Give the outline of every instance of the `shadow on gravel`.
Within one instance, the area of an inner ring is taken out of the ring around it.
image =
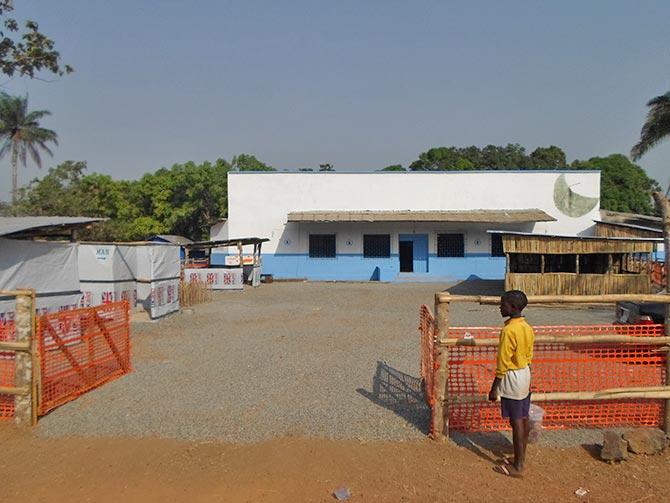
[[[391,367],[385,362],[378,361],[372,384],[372,392],[358,387],[356,391],[374,403],[393,412],[425,434],[429,433],[430,410],[425,402],[420,379],[400,371]]]
[[[500,280],[484,280],[474,277],[458,283],[446,289],[445,291],[455,295],[477,295],[498,296],[504,294],[504,281]]]

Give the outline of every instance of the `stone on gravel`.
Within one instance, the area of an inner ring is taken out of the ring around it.
[[[600,456],[604,461],[620,461],[628,458],[628,443],[624,440],[620,434],[612,431],[605,431],[603,434],[603,444]]]
[[[627,441],[629,450],[636,454],[643,454],[652,455],[660,452],[668,446],[668,440],[664,432],[655,428],[639,428],[627,432],[623,434],[623,438]]]

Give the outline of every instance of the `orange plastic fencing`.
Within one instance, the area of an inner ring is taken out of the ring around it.
[[[50,314],[38,318],[37,332],[41,371],[41,386],[39,412],[42,415],[59,406],[104,383],[130,372],[131,370],[129,327],[129,307],[127,301],[123,301],[104,305]]]
[[[427,404],[432,408],[435,402],[434,376],[435,368],[435,340],[434,317],[428,306],[422,305],[420,309],[420,318],[419,329],[421,337],[421,376],[425,399]]]
[[[11,387],[15,387],[15,381],[14,377],[15,369],[15,351],[0,351],[0,386]],[[13,418],[14,414],[14,396],[7,394],[0,394],[0,420]],[[0,341],[16,341],[16,335],[14,327],[14,319],[9,320],[0,320]]]
[[[634,343],[596,343],[592,344],[540,343],[535,344],[532,368],[532,392],[556,392],[599,391],[614,388],[664,386],[666,382],[666,362],[668,352],[658,351],[660,347]],[[462,346],[448,347],[448,396],[452,398],[449,402],[449,428],[462,431],[494,431],[509,429],[509,423],[501,418],[499,403],[491,403],[486,400],[494,375],[497,348],[493,346]],[[538,403],[545,411],[543,426],[550,429],[577,428],[598,428],[622,426],[662,426],[666,400],[640,399],[613,399],[582,401],[554,401]],[[664,335],[664,325],[611,325],[535,326],[535,335],[561,335],[580,336],[613,334],[634,337],[659,337]],[[421,306],[420,323],[422,358],[421,365],[423,382],[432,384],[425,389],[427,403],[434,409],[435,397],[433,383],[438,364],[435,358],[435,332],[432,314],[426,306]],[[462,338],[466,335],[476,338],[498,338],[501,327],[449,327],[448,338]]]
[[[650,270],[651,280],[654,285],[659,288],[663,288],[666,284],[666,280],[665,263],[656,261],[650,263]]]

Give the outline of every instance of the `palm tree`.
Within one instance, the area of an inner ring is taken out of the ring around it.
[[[654,147],[661,141],[670,137],[670,91],[651,100],[646,104],[650,109],[642,128],[639,142],[631,149],[631,158],[636,161],[650,149]],[[663,220],[663,229],[665,262],[666,280],[665,284],[666,292],[670,293],[670,203],[667,198],[670,188],[670,184],[664,197],[660,192],[656,191],[652,195],[662,214]],[[667,313],[666,319],[670,318],[670,309]]]
[[[642,157],[647,151],[655,146],[664,139],[670,137],[670,91],[663,95],[655,97],[646,104],[650,109],[641,131],[639,142],[631,149],[631,158],[635,161]]]
[[[46,143],[51,142],[57,145],[57,134],[52,130],[40,127],[39,123],[40,119],[51,114],[48,110],[28,111],[28,97],[12,96],[2,92],[0,96],[0,141],[4,140],[0,149],[0,158],[4,157],[9,153],[11,158],[12,178],[12,204],[16,204],[18,192],[18,165],[19,161],[25,167],[27,163],[27,157],[29,154],[31,158],[41,169],[41,151],[53,155]]]

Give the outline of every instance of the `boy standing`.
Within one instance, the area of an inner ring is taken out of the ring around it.
[[[516,289],[504,293],[501,298],[500,312],[503,317],[508,317],[501,331],[497,354],[496,375],[489,394],[489,400],[494,401],[500,396],[502,417],[509,419],[513,434],[514,459],[512,464],[502,464],[493,468],[499,473],[518,478],[522,476],[529,431],[530,382],[531,378],[530,366],[533,354],[534,332],[521,313],[528,303],[525,293]]]

